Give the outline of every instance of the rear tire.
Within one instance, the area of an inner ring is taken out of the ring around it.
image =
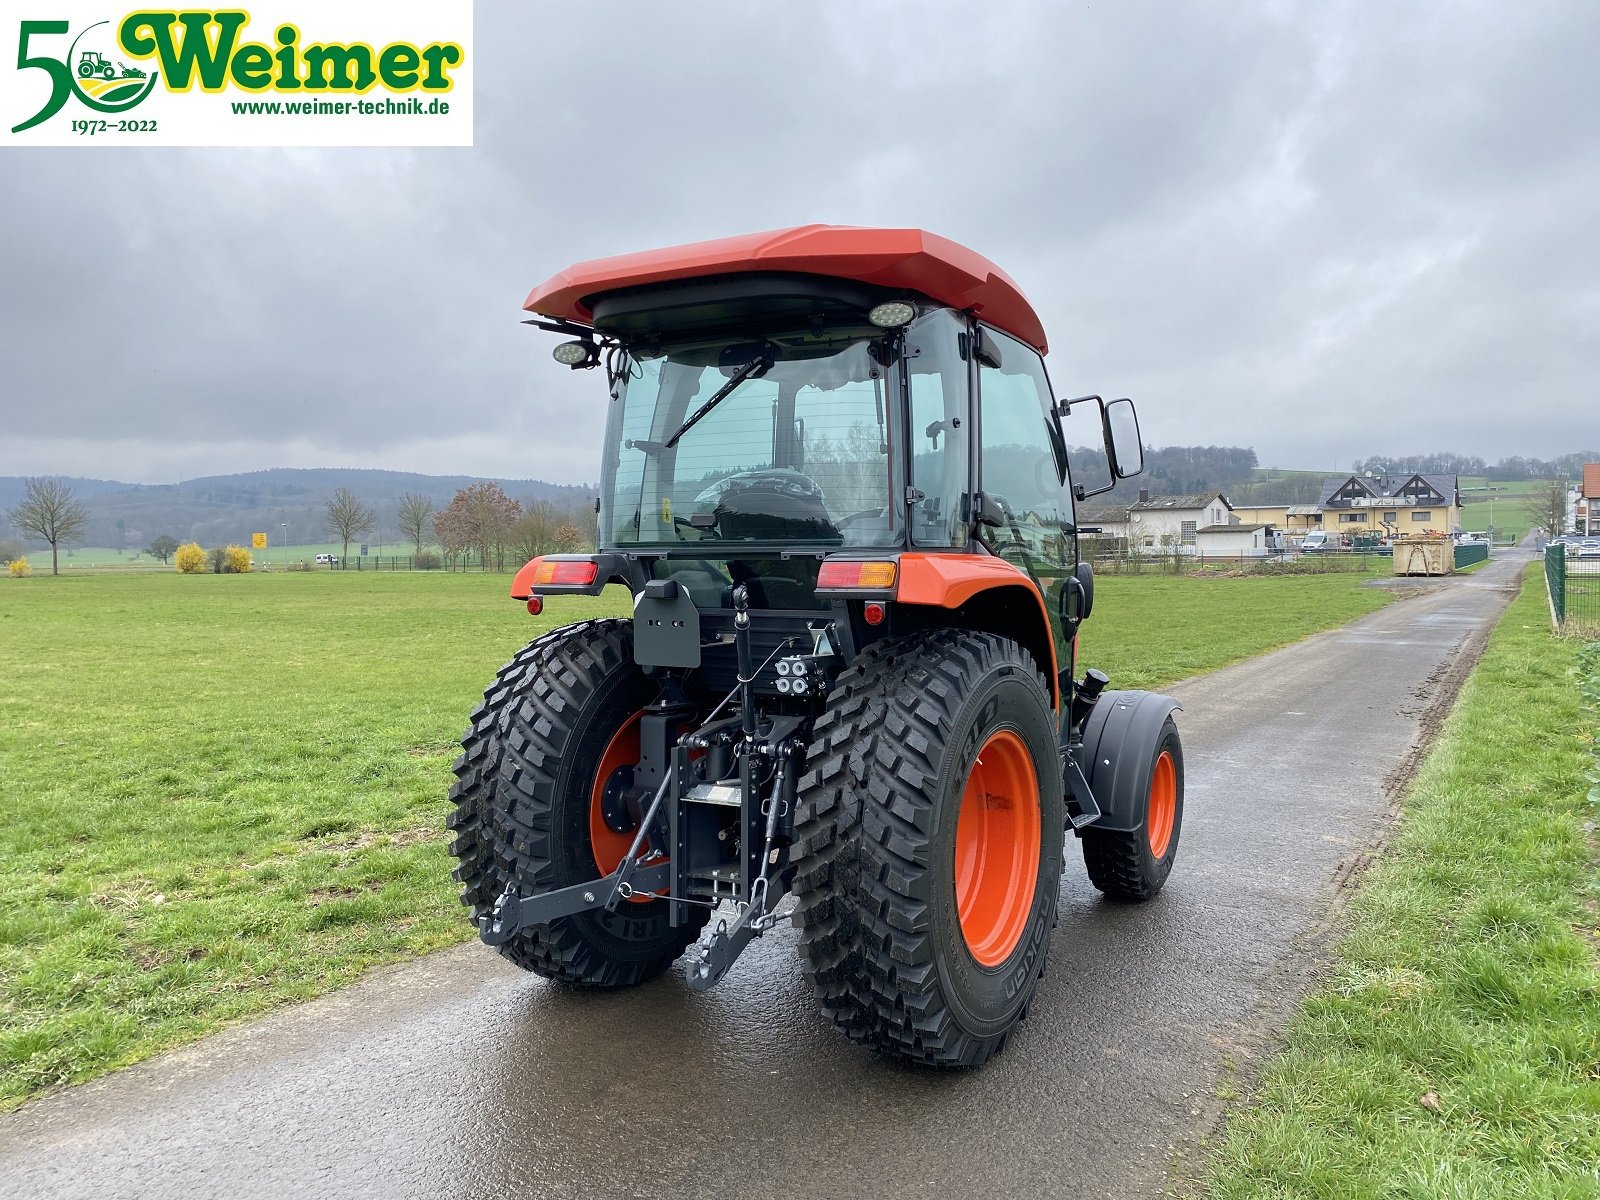
[[[1130,832],[1099,830],[1090,825],[1082,831],[1082,847],[1086,869],[1093,885],[1111,899],[1140,902],[1153,898],[1163,887],[1175,861],[1182,824],[1184,804],[1184,769],[1181,743],[1175,723],[1170,716],[1164,722],[1151,754],[1144,810],[1138,828]]]
[[[895,1057],[933,1065],[974,1066],[997,1054],[1026,1012],[1041,976],[1056,914],[1063,841],[1062,784],[1049,694],[1032,658],[1016,644],[992,634],[940,629],[871,646],[842,676],[816,726],[796,812],[796,921],[804,967],[825,1013],[850,1037]]]
[[[499,673],[475,712],[454,769],[457,781],[449,793],[455,806],[448,825],[457,834],[450,850],[459,862],[454,874],[475,922],[488,912],[509,885],[525,896],[596,879],[602,876],[590,827],[595,779],[619,732],[656,696],[657,690],[633,662],[631,622],[601,619],[558,629],[530,643]],[[577,914],[522,931],[496,950],[509,961],[545,977],[601,987],[629,986],[660,975],[697,936],[706,916],[702,911],[677,928],[670,926],[668,903],[652,901]]]

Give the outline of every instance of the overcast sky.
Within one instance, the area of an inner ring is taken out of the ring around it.
[[[1253,445],[1263,465],[1335,469],[1374,452],[1552,456],[1600,443],[1600,3],[1091,3],[478,3],[476,7],[476,147],[467,150],[0,150],[0,474],[64,473],[149,482],[276,466],[359,466],[584,482],[597,476],[604,379],[552,363],[549,336],[521,327],[519,307],[530,287],[577,259],[813,221],[926,228],[972,246],[1012,273],[1042,313],[1057,391],[1134,395],[1148,442]]]

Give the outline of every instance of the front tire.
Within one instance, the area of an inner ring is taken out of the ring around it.
[[[1064,828],[1062,785],[1048,691],[1033,659],[1014,642],[985,633],[937,630],[870,646],[842,677],[817,723],[796,813],[796,918],[804,967],[826,1014],[851,1038],[901,1059],[941,1066],[978,1066],[1000,1051],[1037,990],[1056,917]]]
[[[454,769],[458,780],[452,788],[455,874],[476,923],[510,885],[526,896],[597,879],[613,869],[632,836],[608,831],[596,811],[609,778],[637,758],[636,733],[628,758],[629,730],[658,691],[633,662],[631,622],[602,619],[557,629],[527,645],[498,675],[475,712]],[[616,912],[588,911],[521,931],[496,950],[515,964],[548,978],[601,987],[631,986],[662,974],[700,932],[704,913],[672,928],[666,901],[645,901],[622,904]]]
[[[1165,884],[1176,858],[1184,811],[1184,767],[1181,743],[1175,722],[1168,715],[1151,751],[1144,807],[1138,828],[1126,832],[1095,829],[1092,825],[1082,831],[1083,858],[1091,883],[1110,899],[1139,902],[1153,898]]]

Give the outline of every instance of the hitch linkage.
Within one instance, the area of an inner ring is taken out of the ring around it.
[[[739,714],[734,718],[710,722],[678,737],[667,769],[617,870],[602,878],[524,897],[510,887],[478,921],[481,941],[500,947],[525,929],[588,911],[613,911],[628,899],[651,895],[672,905],[707,905],[708,901],[683,894],[684,870],[662,851],[675,844],[686,804],[725,803],[731,780],[721,783],[721,775],[694,789],[687,786],[688,753],[693,749],[707,750],[710,762],[726,767],[738,759],[739,885],[734,894],[721,897],[738,905],[733,922],[720,918],[710,936],[689,951],[686,963],[689,986],[704,991],[722,980],[749,942],[774,926],[786,884],[779,869],[785,825],[794,797],[798,765],[804,756],[806,718],[781,714],[761,726],[756,712],[748,595],[742,585],[733,592],[735,639],[737,644]],[[763,803],[757,786],[770,777],[770,792]],[[833,635],[813,631],[819,647]],[[759,840],[759,870],[750,852]],[[714,890],[709,905],[718,903]]]

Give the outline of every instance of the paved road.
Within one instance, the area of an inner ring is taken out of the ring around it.
[[[0,1195],[26,1197],[462,1196],[539,1195],[888,1196],[906,1194],[1154,1196],[1195,1158],[1196,1139],[1216,1125],[1227,1063],[1250,1064],[1272,1037],[1324,950],[1343,885],[1381,836],[1392,795],[1505,602],[1526,554],[1505,551],[1490,565],[1327,634],[1173,689],[1184,701],[1189,803],[1179,866],[1162,896],[1144,907],[1103,904],[1076,869],[1068,871],[1048,975],[1024,1030],[990,1067],[961,1075],[902,1069],[863,1053],[832,1031],[812,1008],[787,926],[755,944],[719,990],[697,996],[674,975],[625,994],[580,995],[520,974],[475,943],[372,975],[354,987],[0,1117]]]

